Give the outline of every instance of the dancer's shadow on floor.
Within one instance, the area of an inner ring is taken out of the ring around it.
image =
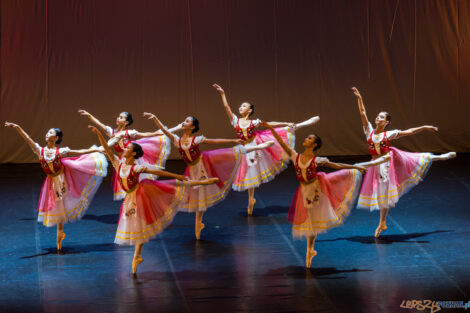
[[[193,289],[233,289],[232,285],[225,288],[227,282],[240,280],[239,273],[232,271],[212,272],[208,271],[186,270],[177,272],[158,272],[150,271],[138,273],[135,277],[139,279],[139,284],[145,284],[154,281],[174,281],[176,276],[179,281],[200,281],[207,280],[210,276],[214,287],[201,288],[197,287]],[[257,280],[267,283],[272,280],[277,282],[281,279],[289,278],[294,279],[345,279],[347,276],[333,276],[346,273],[369,272],[373,270],[367,269],[348,269],[342,270],[334,267],[312,268],[306,268],[302,266],[288,266],[270,270],[265,273],[255,275]]]
[[[101,223],[108,224],[117,224],[119,219],[119,214],[113,214],[97,215],[87,214],[81,219],[88,220],[94,220]]]
[[[330,277],[334,275],[346,273],[367,272],[373,271],[369,269],[355,269],[357,268],[341,270],[334,267],[317,267],[306,268],[302,266],[288,266],[268,271],[268,272],[262,276],[272,277],[288,277],[296,279],[314,279],[312,278],[321,279],[343,279],[347,277],[343,276],[338,276]]]
[[[357,242],[365,244],[382,244],[405,243],[428,243],[431,241],[425,240],[410,240],[413,239],[418,238],[434,234],[440,233],[453,232],[453,230],[435,230],[437,231],[418,233],[399,234],[385,235],[381,235],[378,239],[373,236],[359,236],[345,237],[330,239],[316,240],[316,242],[327,242],[344,240],[353,242]]]
[[[114,243],[104,243],[102,244],[79,245],[69,246],[64,246],[60,252],[57,252],[56,247],[43,249],[45,252],[28,256],[23,256],[18,259],[28,259],[32,258],[45,256],[50,255],[67,255],[80,254],[94,252],[110,252],[120,250],[125,250],[127,247],[115,245]]]

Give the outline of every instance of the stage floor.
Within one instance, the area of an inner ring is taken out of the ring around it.
[[[461,154],[454,160],[434,163],[424,181],[404,197],[390,213],[387,230],[378,241],[372,236],[380,218],[378,213],[354,209],[344,225],[319,236],[315,247],[319,254],[313,259],[312,269],[304,269],[306,240],[293,240],[286,215],[291,198],[298,185],[291,166],[273,181],[256,190],[257,203],[252,218],[246,215],[247,193],[232,192],[224,202],[208,210],[204,218],[205,226],[201,242],[194,239],[194,214],[179,213],[172,225],[159,236],[144,246],[143,259],[136,278],[131,273],[133,247],[113,244],[120,203],[111,201],[110,174],[103,183],[87,213],[81,221],[65,225],[66,238],[63,244],[63,255],[56,254],[56,229],[37,224],[37,200],[44,176],[38,164],[0,165],[0,254],[0,312],[7,312],[233,312],[416,312],[399,306],[406,300],[457,300],[467,302],[470,298],[469,226],[470,212],[467,198],[470,194],[470,154]],[[182,173],[182,161],[169,161],[167,169]],[[352,162],[359,158],[343,158],[340,160]]]

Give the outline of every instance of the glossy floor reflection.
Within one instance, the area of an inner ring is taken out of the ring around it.
[[[85,217],[79,223],[66,224],[62,255],[55,254],[55,228],[46,228],[36,222],[36,208],[39,191],[44,177],[38,165],[0,165],[0,232],[3,239],[0,244],[0,312],[7,312],[300,312],[412,312],[399,307],[403,300],[470,300],[470,272],[468,244],[470,237],[470,214],[466,197],[470,192],[470,155],[459,155],[458,159],[434,164],[424,182],[405,196],[391,213],[388,223],[389,228],[379,240],[372,236],[378,221],[378,214],[354,209],[343,226],[319,236],[316,246],[317,254],[310,269],[303,268],[306,241],[292,239],[290,227],[285,218],[291,197],[297,185],[292,168],[287,169],[278,179],[261,187],[256,193],[257,201],[253,217],[246,216],[247,193],[232,192],[226,201],[208,211],[204,219],[206,227],[199,242],[194,239],[194,215],[180,213],[170,227],[160,236],[145,245],[143,253],[144,262],[140,266],[137,278],[130,274],[133,248],[113,244],[120,203],[111,201],[110,178],[105,180]],[[182,172],[181,162],[169,161],[168,170]]]

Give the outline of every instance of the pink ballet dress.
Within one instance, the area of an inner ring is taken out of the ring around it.
[[[134,140],[138,132],[135,130],[127,130],[116,133],[116,130],[108,126],[106,127],[107,135],[111,138],[108,142],[108,145],[114,149],[118,155],[122,154],[123,152],[132,141],[141,145],[144,152],[143,156],[135,161],[136,164],[139,164],[156,169],[164,169],[166,161],[171,151],[171,143],[168,137],[163,135],[143,138],[136,140]],[[122,189],[115,171],[113,171],[112,183],[113,189],[114,200],[120,200],[124,198],[127,193]],[[156,175],[145,174],[140,175],[140,179],[157,179]]]
[[[179,209],[181,204],[187,200],[189,187],[189,183],[176,180],[160,180],[140,179],[140,172],[145,169],[145,165],[128,165],[116,157],[112,162],[118,176],[118,181],[126,194],[123,202],[121,206],[119,220],[115,240],[115,244],[126,245],[135,245],[147,242],[165,229],[172,221]]]
[[[232,125],[235,129],[238,138],[246,141],[245,147],[255,146],[272,140],[276,143],[268,148],[247,153],[242,156],[242,161],[232,186],[235,191],[243,191],[252,188],[257,188],[260,184],[268,182],[274,179],[274,177],[287,167],[289,161],[289,157],[276,140],[270,130],[254,131],[260,124],[260,119],[253,120],[247,125],[242,125],[240,121],[235,114],[233,116]],[[294,128],[284,127],[274,128],[285,143],[292,149],[294,149],[295,143],[295,135]]]
[[[230,148],[219,149],[201,152],[199,146],[206,138],[203,136],[194,136],[189,144],[184,145],[181,138],[174,134],[176,146],[187,166],[184,174],[192,180],[199,180],[207,178],[219,178],[219,182],[215,184],[192,187],[189,192],[188,201],[181,206],[181,210],[187,212],[205,211],[223,200],[228,194],[231,189],[232,184],[245,151],[244,147],[240,145]]]
[[[75,221],[81,219],[85,213],[107,172],[107,161],[104,155],[100,153],[85,154],[79,157],[61,158],[71,150],[68,148],[58,148],[51,150],[36,144],[37,151],[42,169],[47,175],[42,187],[39,199],[38,208],[38,222],[42,222],[46,226],[54,226],[60,223],[66,223]]]
[[[291,156],[291,159],[294,164],[297,178],[300,184],[292,200],[288,213],[287,219],[292,225],[292,232],[294,237],[307,237],[322,233],[333,227],[340,225],[348,215],[352,207],[355,205],[361,184],[362,174],[357,170],[340,170],[330,173],[317,172],[317,166],[329,161],[327,158],[319,157],[314,157],[304,165],[301,161],[300,155],[294,151]]]
[[[430,167],[432,162],[430,153],[412,153],[403,151],[390,146],[390,140],[397,138],[399,130],[386,131],[376,135],[370,123],[365,131],[369,148],[369,152],[373,159],[388,154],[392,157],[388,162],[369,168],[365,176],[359,197],[358,208],[368,209],[372,211],[394,207],[398,200],[402,196],[421,181]]]

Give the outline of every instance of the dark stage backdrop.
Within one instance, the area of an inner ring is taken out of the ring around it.
[[[392,113],[393,128],[403,129],[424,124],[438,125],[439,134],[424,133],[394,142],[398,148],[420,151],[470,151],[470,133],[468,124],[470,109],[470,1],[466,0],[388,0],[263,1],[257,0],[131,0],[127,1],[109,0],[1,0],[1,120],[19,123],[41,145],[49,127],[61,127],[64,132],[64,146],[83,148],[98,142],[87,129],[88,121],[77,113],[78,108],[86,109],[107,124],[113,124],[119,112],[125,110],[134,113],[136,130],[153,130],[153,123],[141,118],[141,111],[155,112],[166,125],[174,125],[190,114],[200,118],[202,133],[209,137],[235,137],[217,93],[211,86],[215,81],[223,86],[235,112],[242,101],[249,101],[256,105],[256,117],[272,121],[301,121],[313,115],[321,115],[321,122],[310,130],[298,132],[297,147],[308,132],[318,133],[324,141],[323,155],[366,154],[367,150],[355,98],[349,88],[356,85],[362,93],[371,121],[381,109]],[[36,158],[14,130],[0,127],[0,162],[34,162]]]

